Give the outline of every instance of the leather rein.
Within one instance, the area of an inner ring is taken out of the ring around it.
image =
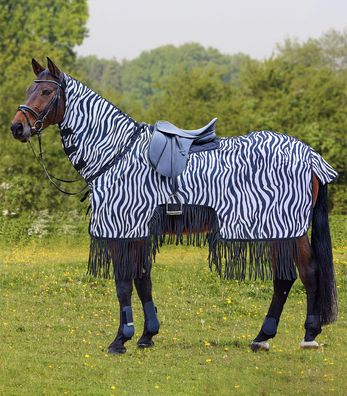
[[[54,97],[50,101],[44,109],[39,113],[35,111],[32,107],[25,105],[20,105],[18,109],[24,116],[30,128],[31,133],[32,137],[33,135],[37,134],[38,138],[39,146],[39,154],[37,155],[29,140],[29,143],[34,155],[38,160],[46,175],[49,181],[61,192],[68,195],[77,195],[86,191],[89,187],[88,183],[80,190],[75,192],[71,192],[63,189],[55,182],[57,181],[65,183],[71,183],[76,182],[81,180],[80,178],[71,180],[67,180],[56,177],[49,172],[47,168],[43,159],[42,142],[42,132],[45,120],[52,111],[56,109],[62,96],[63,91],[64,87],[62,83],[52,80],[45,80],[39,79],[33,81],[36,83],[51,83],[55,84],[58,88]],[[30,113],[35,119],[34,125],[32,125],[29,118],[27,113]],[[85,197],[81,198],[84,200]]]

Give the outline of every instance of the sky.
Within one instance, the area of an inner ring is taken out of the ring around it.
[[[96,55],[104,58],[133,59],[143,52],[168,44],[180,45],[189,42],[197,42],[206,47],[210,46],[218,49],[224,54],[246,53],[257,59],[263,59],[271,56],[277,43],[282,43],[287,38],[304,41],[311,37],[317,38],[330,29],[341,30],[347,28],[347,0],[190,0],[89,0],[89,18],[87,26],[90,34],[76,50],[79,55]]]

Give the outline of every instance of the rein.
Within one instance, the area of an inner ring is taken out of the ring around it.
[[[87,191],[88,188],[89,190],[89,185],[86,183],[84,187],[78,191],[73,191],[75,192],[65,190],[60,187],[56,182],[57,181],[65,183],[72,183],[77,182],[81,180],[80,178],[76,179],[69,180],[63,179],[56,177],[48,171],[44,161],[43,158],[42,145],[41,136],[41,132],[38,133],[39,149],[39,154],[37,155],[35,151],[33,146],[29,140],[29,143],[30,147],[33,153],[34,157],[38,159],[40,165],[44,171],[46,176],[53,186],[58,190],[63,193],[67,195],[77,195]]]
[[[52,83],[58,86],[58,88],[55,95],[46,106],[43,111],[39,113],[29,106],[25,105],[21,105],[18,107],[18,111],[21,111],[25,118],[30,128],[31,134],[33,135],[37,134],[38,138],[39,146],[39,154],[37,155],[30,141],[29,142],[30,147],[33,153],[35,158],[37,158],[48,179],[55,188],[61,192],[67,195],[77,195],[87,191],[85,190],[89,189],[89,185],[87,183],[81,190],[73,192],[62,189],[56,182],[57,181],[65,183],[73,183],[81,180],[80,178],[71,180],[62,179],[56,177],[48,171],[45,163],[43,159],[42,142],[42,132],[44,123],[47,117],[51,112],[58,105],[63,89],[63,84],[53,80],[35,80],[34,83]],[[27,112],[34,116],[35,120],[34,126],[31,125]],[[86,195],[81,199],[85,200]]]

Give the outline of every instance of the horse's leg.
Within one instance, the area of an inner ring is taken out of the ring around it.
[[[137,343],[138,347],[142,348],[146,348],[150,347],[154,345],[152,338],[154,335],[158,334],[159,330],[160,324],[157,317],[157,311],[152,299],[152,284],[150,274],[146,274],[141,278],[134,280],[137,292],[140,299],[142,303],[145,321],[144,324],[144,330],[142,335]]]
[[[253,341],[250,348],[254,351],[261,350],[269,350],[269,344],[267,341],[275,336],[277,332],[277,329],[282,311],[287,298],[295,279],[291,280],[283,280],[279,279],[274,275],[273,285],[274,289],[271,303],[269,309],[259,333]]]
[[[133,313],[132,315],[131,298],[133,287],[132,280],[118,281],[116,281],[116,286],[117,296],[119,301],[120,307],[120,325],[116,337],[113,341],[108,348],[108,353],[115,354],[121,354],[126,352],[126,349],[124,345],[125,342],[131,339],[134,334]]]
[[[297,262],[300,278],[305,288],[307,297],[307,314],[305,324],[305,336],[300,345],[303,348],[317,348],[318,344],[315,340],[316,336],[321,333],[320,313],[318,291],[318,266],[313,256],[311,247],[307,235],[304,235],[299,241],[300,256]]]

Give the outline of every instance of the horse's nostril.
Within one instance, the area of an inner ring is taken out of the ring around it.
[[[16,123],[11,125],[11,130],[14,136],[17,137],[22,135],[24,128],[23,129],[23,124],[20,122]]]

